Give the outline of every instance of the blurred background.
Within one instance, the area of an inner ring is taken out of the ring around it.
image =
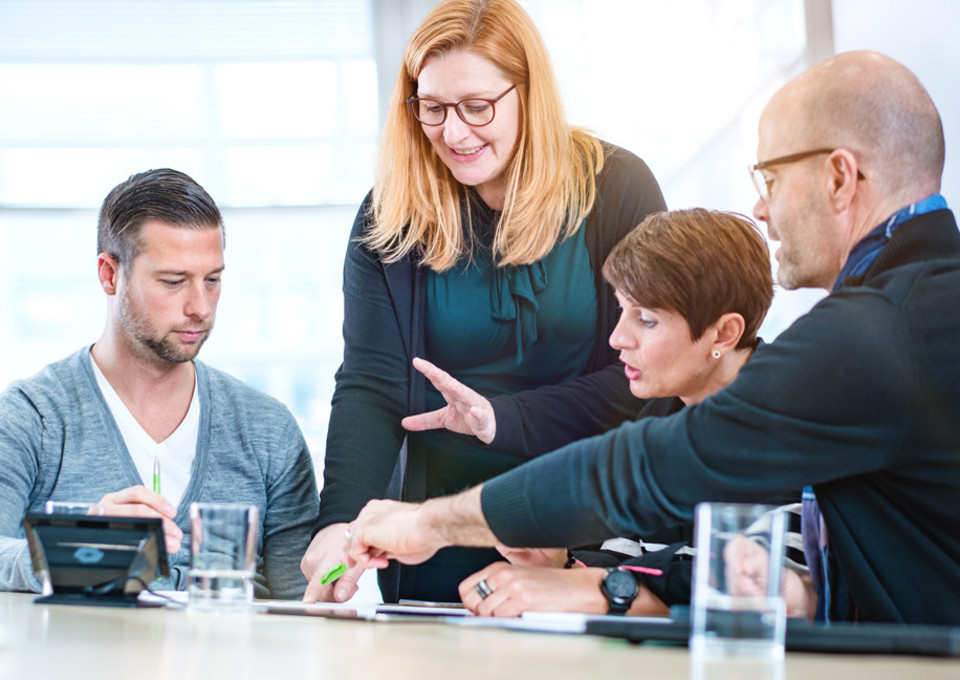
[[[304,429],[320,474],[334,373],[341,357],[341,268],[346,239],[358,205],[371,186],[380,126],[407,39],[434,2],[427,0],[0,0],[0,387],[94,341],[101,333],[105,306],[96,278],[96,210],[109,190],[132,173],[159,166],[184,170],[205,186],[223,209],[227,231],[226,270],[216,329],[200,357],[287,403]],[[640,155],[651,166],[671,207],[704,206],[750,214],[756,197],[745,167],[755,161],[756,125],[761,107],[772,92],[800,70],[839,51],[870,47],[895,57],[917,72],[941,110],[949,149],[960,132],[960,50],[953,41],[960,25],[960,2],[940,0],[521,0],[546,39],[562,89],[568,120]],[[818,292],[779,293],[762,335],[769,341],[820,298]],[[950,152],[943,193],[949,201],[959,198],[960,168]]]

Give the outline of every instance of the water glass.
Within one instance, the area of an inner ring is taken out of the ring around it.
[[[190,509],[190,526],[191,564],[188,576],[189,609],[193,610],[212,611],[246,610],[253,601],[253,583],[256,565],[256,552],[259,513],[257,506],[244,504],[192,503]]]
[[[786,623],[786,606],[781,591],[787,520],[786,513],[770,506],[726,503],[701,503],[696,507],[694,575],[692,605],[691,652],[700,657],[747,657],[776,660],[783,658]]]

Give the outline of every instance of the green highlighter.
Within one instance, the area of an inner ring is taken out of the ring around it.
[[[347,563],[339,563],[324,574],[320,581],[320,584],[325,586],[335,581],[345,573],[348,570]]]
[[[154,493],[161,494],[160,469],[159,458],[155,455],[153,466],[153,476],[152,485]]]

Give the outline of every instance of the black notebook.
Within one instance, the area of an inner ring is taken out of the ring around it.
[[[799,619],[790,619],[787,626],[785,644],[787,650],[829,653],[857,653],[898,654],[953,657],[960,656],[960,627],[879,623],[813,623]],[[633,618],[629,617],[606,617],[587,620],[586,633],[621,638],[634,642],[669,642],[686,645],[689,637],[690,623],[687,617],[682,616],[672,619]]]

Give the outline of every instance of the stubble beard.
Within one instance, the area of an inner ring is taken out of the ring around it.
[[[156,330],[131,302],[128,294],[123,294],[120,299],[119,310],[119,320],[121,326],[135,346],[143,349],[148,356],[160,363],[179,364],[193,361],[210,334],[212,327],[206,329],[198,341],[185,347],[179,347],[168,335],[158,335]]]
[[[780,249],[776,258],[778,263],[777,280],[784,289],[793,290],[824,287],[823,259],[826,255],[816,234],[821,233],[814,227],[825,217],[819,203],[811,196],[792,216],[786,225],[777,225],[776,232],[780,239]]]
[[[796,290],[800,287],[795,278],[795,266],[790,260],[784,257],[781,243],[780,257],[777,258],[778,265],[776,278],[782,288],[786,290]]]
[[[827,264],[831,259],[832,253],[827,249],[817,249],[813,243],[793,243],[791,248],[784,252],[781,241],[781,250],[778,259],[777,280],[785,290],[820,289],[830,291],[834,284],[834,280],[839,271],[833,272]],[[795,257],[790,257],[790,253],[794,253]]]

